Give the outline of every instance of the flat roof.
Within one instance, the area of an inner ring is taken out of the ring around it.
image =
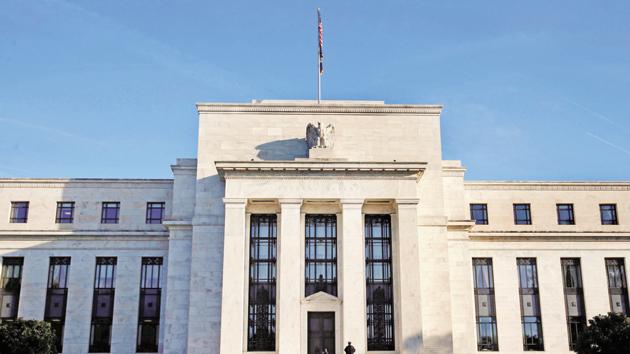
[[[248,103],[231,103],[209,102],[202,102],[195,104],[199,113],[302,113],[343,113],[350,114],[354,113],[365,114],[380,114],[384,113],[395,114],[438,115],[441,113],[443,106],[438,104],[387,104],[383,101],[351,100],[323,100],[319,102],[315,100],[253,100]]]

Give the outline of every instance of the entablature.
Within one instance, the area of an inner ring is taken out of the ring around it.
[[[300,161],[221,161],[215,162],[218,173],[222,179],[239,178],[254,178],[258,177],[267,178],[279,177],[284,178],[346,178],[415,179],[420,177],[428,164],[424,162],[363,162],[307,159]]]

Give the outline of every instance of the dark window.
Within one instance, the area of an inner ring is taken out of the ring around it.
[[[470,204],[470,209],[471,219],[476,221],[474,222],[477,224],[481,224],[485,225],[488,224],[488,219],[487,204]]]
[[[563,258],[561,261],[563,278],[565,301],[565,306],[567,318],[567,325],[569,338],[569,349],[574,350],[578,340],[586,325],[586,319],[582,281],[580,258]]]
[[[116,257],[97,257],[95,273],[93,301],[92,318],[89,348],[89,352],[109,352],[111,343],[111,331],[113,314],[115,287],[115,276],[117,260]]]
[[[68,272],[70,264],[70,257],[51,257],[50,260],[45,313],[44,317],[45,321],[49,322],[55,333],[55,342],[58,352],[62,352],[63,337],[65,321],[68,290]]]
[[[531,211],[530,204],[513,204],[514,216],[514,221],[516,225],[528,225],[532,224]]]
[[[521,309],[521,316],[523,331],[523,350],[528,351],[544,351],[541,312],[540,307],[536,260],[535,258],[518,258],[517,262],[519,277],[519,290]]]
[[[612,312],[624,314],[626,316],[630,316],[628,297],[627,283],[624,259],[622,258],[608,258],[604,261],[606,262],[608,280],[609,294]]]
[[[11,202],[11,208],[10,223],[26,223],[28,219],[29,202]]]
[[[498,344],[497,325],[493,276],[493,267],[491,258],[473,258],[473,265],[474,287],[476,317],[477,337],[477,346],[479,351],[498,351]]]
[[[337,260],[336,215],[306,215],[305,222],[305,297],[316,293],[322,291],[334,296],[337,296]]]
[[[120,202],[102,202],[102,208],[101,223],[106,224],[116,224],[119,222],[119,218]]]
[[[3,257],[2,262],[2,272],[0,280],[0,320],[12,320],[17,318],[22,275],[23,265],[23,257]]]
[[[73,223],[74,210],[75,202],[57,202],[56,223]]]
[[[365,215],[365,243],[366,277],[367,321],[368,350],[375,351],[395,350],[394,331],[394,315],[391,236],[391,215]]]
[[[249,275],[248,308],[248,351],[275,351],[276,323],[276,271],[277,249],[277,215],[251,215],[250,230]]]
[[[617,215],[616,204],[600,204],[600,209],[601,221],[602,225],[617,225],[618,223]]]
[[[137,339],[137,352],[158,352],[158,346],[161,303],[161,283],[163,276],[162,271],[163,259],[160,257],[142,257],[141,274],[139,314],[139,319]]]
[[[147,202],[146,219],[146,224],[161,224],[163,220],[163,216],[165,207],[165,202]]]
[[[561,225],[571,225],[575,224],[573,205],[574,204],[557,204],[557,208],[558,224]]]

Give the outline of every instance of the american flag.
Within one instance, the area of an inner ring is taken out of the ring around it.
[[[318,9],[318,23],[319,53],[319,74],[322,75],[324,70],[323,69],[323,57],[324,59],[323,52],[323,26],[321,18],[321,16],[319,8]]]

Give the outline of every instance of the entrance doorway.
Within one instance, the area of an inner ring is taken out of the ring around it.
[[[321,354],[326,352],[330,354],[335,354],[335,312],[308,312],[308,350],[307,354]]]

